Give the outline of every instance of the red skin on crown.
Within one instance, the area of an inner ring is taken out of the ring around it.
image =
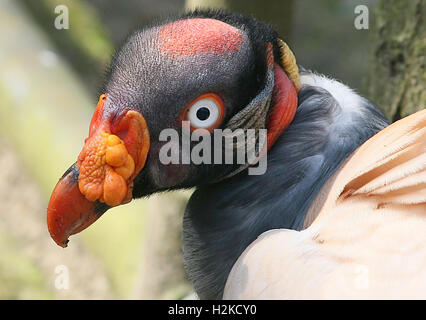
[[[243,41],[243,35],[240,30],[230,25],[218,20],[205,18],[193,18],[191,19],[181,20],[165,25],[161,28],[158,36],[160,43],[159,51],[173,57],[180,56],[190,56],[199,53],[207,53],[212,52],[218,54],[237,51],[240,47]]]

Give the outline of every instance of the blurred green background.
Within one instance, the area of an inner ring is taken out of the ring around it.
[[[156,19],[196,6],[224,7],[253,15],[274,25],[292,48],[300,65],[341,80],[370,98],[373,94],[372,85],[365,85],[375,51],[377,41],[369,30],[357,30],[354,26],[356,5],[365,5],[370,9],[369,24],[374,25],[376,1],[297,0],[260,1],[224,0],[140,0],[115,1],[111,0],[0,0],[0,299],[179,299],[192,296],[192,287],[188,282],[184,271],[181,251],[181,220],[185,204],[190,192],[161,195],[110,210],[98,222],[82,233],[72,237],[69,247],[65,250],[56,246],[49,236],[46,224],[46,209],[49,196],[59,177],[75,160],[83,145],[91,116],[99,96],[105,70],[115,49],[134,28],[142,26]],[[69,29],[56,30],[54,23],[56,17],[55,8],[59,5],[66,5],[69,11]]]

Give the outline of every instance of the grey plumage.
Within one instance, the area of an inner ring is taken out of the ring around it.
[[[305,85],[299,93],[299,104],[295,119],[278,140],[268,154],[268,169],[264,175],[250,176],[243,172],[225,181],[198,188],[192,196],[188,204],[184,219],[183,248],[186,268],[200,298],[205,299],[221,299],[227,277],[234,263],[245,248],[263,232],[276,228],[301,229],[307,211],[321,188],[353,151],[366,140],[388,125],[388,121],[374,105],[366,99],[359,97],[359,110],[346,111],[332,95],[329,91],[317,86]]]

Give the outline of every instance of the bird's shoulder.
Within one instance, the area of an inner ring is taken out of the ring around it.
[[[390,125],[371,138],[355,151],[336,176],[317,218],[306,230],[298,231],[281,229],[268,232],[262,235],[246,249],[232,269],[225,290],[225,298],[281,299],[288,298],[423,298],[426,285],[426,232],[426,144],[426,109]],[[417,274],[413,281],[412,274]]]
[[[403,212],[407,212],[412,208],[425,204],[426,200],[426,109],[425,109],[394,123],[378,133],[368,140],[357,149],[339,172],[317,219],[318,221],[332,212],[353,203],[367,203],[376,210],[400,206]]]

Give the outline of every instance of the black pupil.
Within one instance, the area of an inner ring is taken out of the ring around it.
[[[202,107],[198,109],[196,113],[198,119],[202,121],[207,120],[210,115],[210,110],[206,107]]]

